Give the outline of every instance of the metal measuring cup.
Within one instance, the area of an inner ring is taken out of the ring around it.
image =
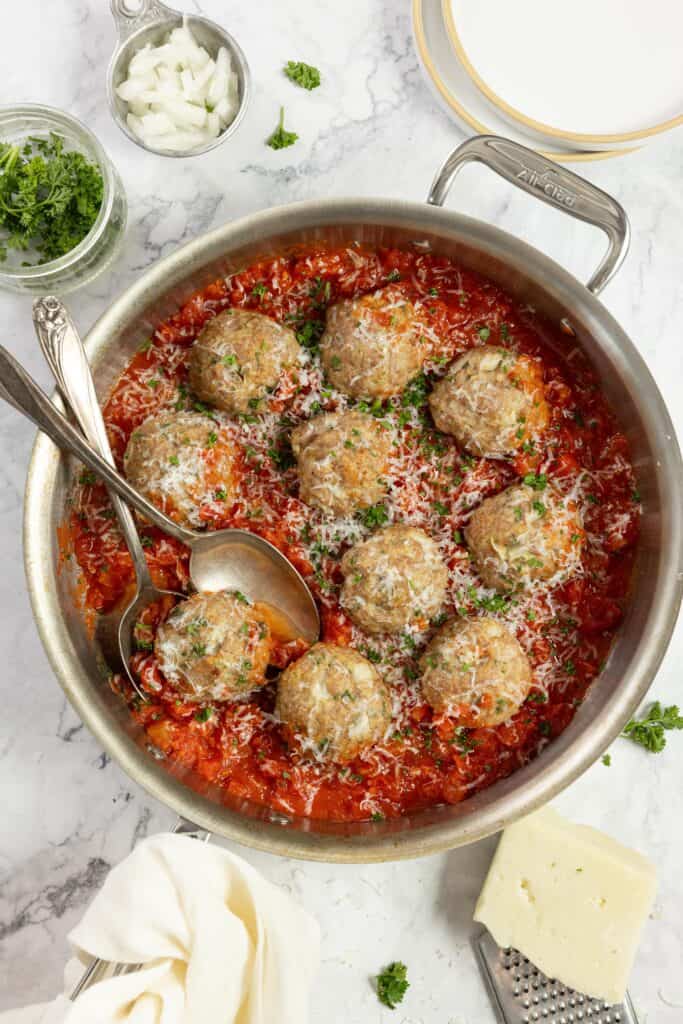
[[[122,131],[141,148],[164,156],[179,157],[199,155],[217,147],[235,133],[245,114],[251,91],[251,75],[244,53],[234,38],[216,23],[198,15],[184,14],[156,0],[110,0],[111,11],[118,31],[119,42],[112,56],[107,73],[107,95],[112,116]],[[149,43],[156,45],[163,43],[173,29],[182,25],[184,19],[200,45],[204,47],[214,59],[222,45],[228,50],[238,81],[239,106],[233,121],[215,138],[203,146],[184,151],[158,149],[143,142],[132,132],[127,123],[128,104],[117,96],[116,89],[126,77],[131,59],[137,51]]]

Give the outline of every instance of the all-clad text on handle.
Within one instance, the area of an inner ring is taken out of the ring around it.
[[[550,205],[599,228],[608,236],[608,250],[586,286],[595,295],[599,294],[620,267],[628,251],[630,240],[630,228],[627,216],[620,204],[606,193],[580,176],[532,150],[512,141],[494,136],[478,136],[467,141],[450,154],[436,175],[428,197],[428,203],[442,207],[457,174],[463,166],[471,162],[483,163],[513,185]]]

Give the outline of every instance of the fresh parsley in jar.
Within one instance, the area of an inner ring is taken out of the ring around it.
[[[64,140],[53,132],[46,138],[30,137],[22,145],[0,142],[0,261],[5,263],[10,249],[30,254],[21,265],[44,264],[67,254],[87,236],[96,221],[103,199],[103,177],[98,165],[90,161],[81,152],[65,150]]]
[[[24,104],[16,107],[0,107],[0,287],[22,293],[46,294],[54,291],[62,295],[90,281],[112,263],[122,245],[127,209],[123,186],[115,168],[92,132],[73,116],[57,109],[36,104]]]

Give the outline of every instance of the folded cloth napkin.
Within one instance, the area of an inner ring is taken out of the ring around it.
[[[175,834],[162,834],[143,841],[124,861],[110,872],[104,886],[69,937],[80,959],[85,954],[111,961],[143,965],[139,971],[97,982],[73,1003],[61,995],[56,1002],[0,1014],[0,1024],[305,1024],[309,989],[319,958],[319,933],[317,923],[285,894],[238,857],[218,847]],[[80,970],[72,961],[67,969],[69,991]]]

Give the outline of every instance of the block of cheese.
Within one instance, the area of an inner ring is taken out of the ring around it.
[[[653,904],[657,884],[654,866],[643,856],[595,829],[569,822],[551,808],[544,808],[504,830],[479,898],[473,918],[486,926],[499,946],[516,948],[544,973],[583,993],[613,1004],[623,1001],[642,926]]]

